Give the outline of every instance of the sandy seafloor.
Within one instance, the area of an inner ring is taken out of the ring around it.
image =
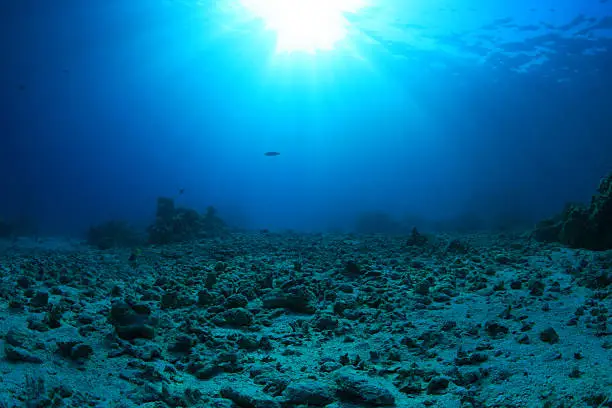
[[[364,236],[335,234],[245,233],[226,238],[155,247],[99,251],[76,240],[50,239],[4,241],[0,242],[0,407],[354,407],[385,406],[408,407],[612,407],[611,296],[612,251],[594,252],[532,242],[526,234],[475,234],[430,236],[428,242],[409,242],[409,237]]]

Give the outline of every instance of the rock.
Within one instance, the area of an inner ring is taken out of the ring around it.
[[[285,289],[274,289],[266,294],[263,298],[263,307],[269,309],[284,308],[297,313],[305,313],[312,314],[316,310],[313,304],[314,300],[314,296],[304,285],[297,285],[297,286]]]
[[[57,343],[59,354],[65,357],[67,357],[73,360],[80,361],[87,359],[93,354],[93,348],[89,345],[81,342],[77,340],[69,340],[65,341],[58,341]]]
[[[44,362],[42,359],[25,349],[20,347],[16,347],[9,344],[5,344],[4,351],[5,351],[5,355],[8,361],[15,362],[40,363]]]
[[[28,277],[24,276],[19,276],[21,277],[17,278],[17,283],[20,288],[25,289],[30,288],[34,282]]]
[[[432,282],[428,279],[423,279],[423,280],[416,284],[414,290],[416,294],[423,296],[427,296],[430,292],[430,288],[433,286]]]
[[[32,342],[34,336],[32,331],[23,328],[13,327],[7,332],[5,339],[4,350],[7,360],[14,362],[19,362],[42,363],[43,360],[28,350],[33,349]]]
[[[202,306],[203,307],[213,305],[216,299],[216,298],[210,291],[206,289],[201,289],[203,290],[198,291],[197,298],[197,302],[198,306]]]
[[[305,380],[296,382],[290,383],[284,391],[283,394],[285,404],[312,406],[324,406],[331,403],[334,400],[331,388],[326,384],[322,382],[311,380]]]
[[[248,304],[248,300],[245,295],[239,294],[235,294],[230,296],[225,300],[224,306],[228,309],[235,308],[246,308]]]
[[[186,353],[190,352],[193,347],[197,342],[197,337],[184,334],[179,334],[172,345],[169,346],[169,351],[173,352],[182,353]]]
[[[350,260],[345,263],[343,271],[344,275],[356,277],[361,275],[361,267],[354,261]]]
[[[509,328],[499,323],[492,321],[487,321],[485,324],[485,330],[490,337],[496,339],[502,338],[509,333]]]
[[[117,301],[112,304],[109,320],[114,327],[116,332],[119,337],[125,340],[132,340],[138,338],[153,339],[155,332],[152,324],[149,307],[143,304],[131,305],[123,301]]]
[[[319,331],[330,330],[336,330],[339,326],[339,320],[333,316],[327,314],[323,314],[317,316],[311,323],[314,328]]]
[[[213,319],[214,323],[219,326],[224,326],[241,327],[250,326],[253,322],[254,318],[251,312],[243,308],[233,308],[216,315]]]
[[[40,308],[46,306],[48,303],[49,297],[49,293],[46,291],[38,291],[32,298],[30,301],[30,305],[36,308]]]
[[[226,386],[222,388],[220,392],[221,396],[234,402],[238,407],[259,408],[281,408],[281,405],[279,401],[265,394],[258,388],[254,386],[243,386],[235,385],[233,386]]]
[[[443,376],[439,376],[433,378],[429,383],[427,389],[427,394],[441,394],[447,389],[450,382],[450,378]]]
[[[161,299],[160,306],[162,310],[178,308],[179,306],[178,295],[176,291],[168,291],[164,293],[163,293],[161,297]]]
[[[528,287],[529,287],[530,295],[539,297],[543,295],[545,290],[545,284],[541,280],[533,279],[529,282]]]
[[[5,339],[6,343],[15,347],[25,347],[29,340],[32,336],[30,331],[25,329],[16,327],[11,327],[7,333]]]
[[[93,349],[90,345],[82,343],[81,343],[74,345],[71,350],[70,357],[75,360],[77,360],[88,359],[93,353]]]
[[[242,335],[240,336],[239,336],[236,342],[239,348],[245,350],[250,351],[254,351],[258,349],[259,349],[260,344],[260,340],[255,336],[251,335]]]
[[[162,310],[184,308],[192,305],[196,302],[190,297],[177,291],[169,291],[162,294],[161,299],[160,306]]]
[[[542,341],[550,344],[554,344],[559,342],[559,336],[552,326],[540,332],[539,336]]]
[[[387,406],[395,404],[395,399],[391,391],[377,381],[364,375],[357,373],[350,369],[344,368],[334,373],[334,377],[338,390],[338,396],[343,400],[349,402],[369,405],[370,406]]]

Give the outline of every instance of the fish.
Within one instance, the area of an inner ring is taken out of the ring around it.
[[[180,188],[179,191],[179,195],[180,195],[184,194],[185,190],[184,188]]]
[[[265,152],[264,155],[265,156],[271,157],[274,156],[279,156],[280,154],[280,152],[270,151],[269,152]]]

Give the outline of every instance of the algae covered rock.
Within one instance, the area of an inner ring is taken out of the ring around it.
[[[581,248],[595,250],[603,250],[612,249],[612,172],[601,180],[597,192],[592,198],[588,206],[577,204],[570,204],[558,215],[550,219],[544,220],[537,224],[533,234],[535,240],[546,242],[558,242],[573,248]]]

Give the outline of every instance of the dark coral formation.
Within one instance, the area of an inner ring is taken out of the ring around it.
[[[1,220],[0,221],[0,238],[10,238],[13,234],[13,226],[11,223]]]
[[[152,244],[166,244],[186,241],[199,238],[216,237],[225,235],[227,230],[224,222],[217,216],[216,211],[213,207],[208,207],[206,213],[202,215],[193,209],[181,208],[176,208],[173,198],[159,197],[157,203],[156,222],[148,228],[149,237],[148,241]]]
[[[411,234],[408,239],[406,244],[409,246],[423,246],[427,245],[428,241],[428,238],[420,233],[418,231],[416,227],[413,227]]]
[[[402,224],[387,213],[381,212],[367,212],[359,215],[356,220],[355,227],[355,232],[362,234],[400,234],[404,232],[404,228]]]
[[[603,250],[612,249],[612,172],[601,180],[596,195],[593,196],[589,205],[569,204],[559,215],[538,223],[533,234],[536,240],[546,242],[558,242],[573,248],[581,248],[595,250]]]
[[[216,236],[220,236],[225,234],[227,228],[225,222],[218,216],[215,208],[211,206],[206,208],[206,212],[201,219],[202,229],[205,234],[212,237]]]
[[[118,220],[113,220],[94,226],[90,227],[87,236],[87,240],[88,244],[103,250],[112,248],[137,246],[143,242],[141,235],[126,222]]]
[[[0,218],[0,239],[14,238],[18,236],[35,236],[38,231],[37,224],[34,219],[32,219],[26,216],[20,216],[14,218],[8,219],[4,219]]]

